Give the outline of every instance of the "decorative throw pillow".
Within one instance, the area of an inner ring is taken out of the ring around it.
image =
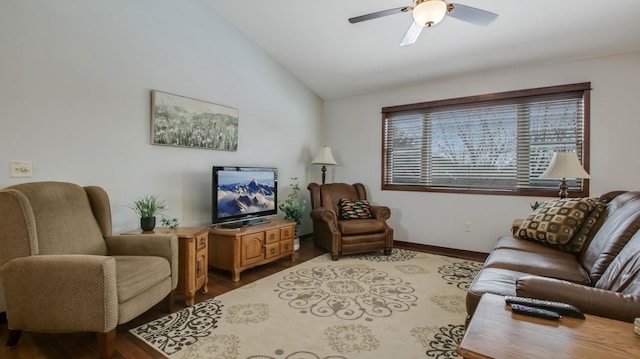
[[[370,203],[366,200],[352,200],[342,199],[339,201],[340,213],[341,218],[346,220],[353,219],[368,219],[373,218],[370,209]]]
[[[596,198],[566,198],[561,199],[546,201],[531,214],[522,224],[518,232],[518,237],[532,240],[562,249],[569,242],[596,205]]]
[[[604,211],[606,207],[606,203],[601,201],[597,201],[593,209],[590,213],[585,219],[580,227],[574,235],[566,245],[559,246],[560,249],[570,252],[576,253],[580,252],[593,227],[598,219]]]

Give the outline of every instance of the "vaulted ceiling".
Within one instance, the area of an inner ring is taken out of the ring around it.
[[[456,0],[452,2],[483,9],[499,14],[498,20],[486,27],[470,24],[448,16],[438,25],[425,29],[415,44],[403,47],[398,46],[412,21],[411,13],[401,13],[355,24],[348,23],[348,18],[373,12],[412,4],[410,0],[324,0],[320,1],[262,0],[231,1],[227,0],[207,0],[210,5],[250,39],[261,47],[320,96],[325,99],[335,98],[431,81],[435,79],[506,67],[531,65],[566,61],[640,50],[640,0]]]

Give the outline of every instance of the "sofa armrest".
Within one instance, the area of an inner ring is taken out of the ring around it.
[[[525,276],[516,281],[516,292],[518,296],[536,298],[567,303],[575,306],[585,313],[627,322],[633,322],[635,318],[640,317],[640,295],[625,294],[582,285],[566,281],[544,277],[532,276]]]
[[[115,259],[111,257],[91,255],[40,255],[12,259],[0,268],[7,311],[7,316],[10,328],[35,331],[71,332],[76,331],[106,332],[116,327],[118,318],[118,301],[117,297]]]
[[[136,235],[117,235],[105,238],[109,255],[115,255],[156,256],[166,258],[171,267],[172,288],[177,287],[178,273],[178,260],[179,252],[177,235],[173,234],[138,234]]]

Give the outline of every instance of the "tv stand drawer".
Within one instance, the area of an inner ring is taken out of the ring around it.
[[[267,244],[276,243],[280,241],[280,229],[276,229],[272,230],[269,230],[265,231],[265,240]]]

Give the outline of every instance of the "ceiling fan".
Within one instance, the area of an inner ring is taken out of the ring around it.
[[[411,45],[416,41],[424,27],[430,27],[437,24],[447,15],[473,24],[486,26],[493,22],[499,15],[491,12],[460,4],[448,3],[443,0],[414,0],[414,5],[395,8],[354,17],[347,19],[351,23],[356,23],[399,13],[412,11],[414,20],[405,35],[400,44],[402,46]]]

